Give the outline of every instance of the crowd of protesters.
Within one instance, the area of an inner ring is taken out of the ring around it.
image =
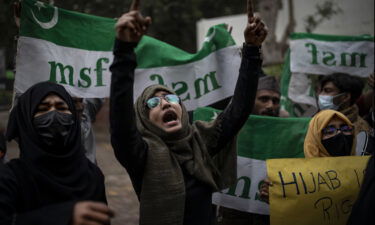
[[[183,103],[174,91],[164,86],[154,85],[147,87],[133,105],[134,73],[138,63],[134,50],[152,22],[151,17],[143,17],[139,10],[139,1],[134,1],[129,12],[119,18],[116,25],[116,38],[113,53],[115,57],[110,68],[112,75],[110,97],[110,128],[111,141],[116,158],[128,173],[140,203],[140,225],[218,225],[270,224],[269,216],[240,211],[223,207],[217,210],[212,205],[212,194],[233,185],[236,180],[236,136],[248,118],[250,114],[277,117],[287,117],[288,113],[280,109],[280,88],[276,79],[263,73],[262,68],[261,47],[267,35],[267,28],[261,19],[253,15],[252,6],[248,3],[248,19],[244,34],[245,41],[242,50],[242,59],[237,83],[230,101],[222,106],[223,112],[212,122],[197,121],[189,123],[189,115]],[[96,150],[92,127],[96,114],[103,103],[103,99],[73,99],[61,85],[43,81],[31,87],[17,98],[10,114],[7,129],[0,133],[0,224],[77,225],[91,224],[96,225],[109,224],[114,213],[107,204],[103,174],[96,164]],[[374,136],[373,75],[369,77],[371,90],[363,95],[364,81],[348,74],[336,73],[322,78],[319,82],[317,102],[319,109],[310,122],[304,143],[304,154],[306,158],[317,157],[334,157],[358,155],[372,155],[374,150]],[[369,200],[375,194],[373,156],[369,162],[363,185],[349,222],[358,221],[371,222],[371,209],[374,203]],[[20,157],[5,163],[6,141],[15,140],[20,148]],[[264,184],[259,190],[265,202],[269,202],[268,192],[269,180],[265,177]]]

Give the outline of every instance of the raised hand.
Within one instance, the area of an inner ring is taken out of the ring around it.
[[[261,46],[267,35],[268,31],[268,30],[264,23],[258,16],[254,16],[252,0],[247,0],[247,8],[248,22],[244,32],[245,42],[247,44],[257,46]]]
[[[133,42],[138,43],[142,37],[147,31],[148,28],[151,23],[151,18],[149,17],[143,17],[140,12],[139,10],[140,4],[140,0],[133,0],[129,12],[122,15],[118,20],[115,27],[116,29],[116,37],[120,40],[127,42]]]

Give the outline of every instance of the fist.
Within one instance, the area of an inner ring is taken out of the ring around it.
[[[246,44],[252,45],[255,46],[261,46],[261,45],[266,38],[267,34],[268,34],[268,30],[264,23],[259,17],[255,16],[249,18],[248,21],[247,25],[245,29],[244,34]]]
[[[120,40],[127,42],[133,42],[138,43],[142,37],[147,31],[149,26],[151,23],[151,18],[149,17],[143,17],[139,11],[134,10],[122,15],[118,20],[115,27],[116,29],[116,37]]]

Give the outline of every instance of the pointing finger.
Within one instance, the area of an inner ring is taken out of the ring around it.
[[[247,0],[247,11],[248,19],[252,18],[254,15],[253,5],[252,0]]]
[[[140,0],[133,0],[131,5],[130,10],[131,11],[139,10],[140,4]]]

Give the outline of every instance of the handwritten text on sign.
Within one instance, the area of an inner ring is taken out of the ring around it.
[[[354,157],[333,157],[302,159],[279,159],[267,160],[267,166],[268,176],[274,185],[270,187],[270,206],[271,224],[275,225],[288,224],[302,224],[307,225],[326,224],[345,225],[358,194],[364,175],[368,157]]]

